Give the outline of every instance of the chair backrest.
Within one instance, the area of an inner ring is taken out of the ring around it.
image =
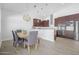
[[[38,37],[37,38],[38,34],[38,31],[30,31],[29,35],[27,39],[28,39],[28,43],[29,45],[33,45],[33,44],[37,43]]]
[[[22,32],[22,30],[18,29],[20,30],[16,30],[16,32]]]
[[[12,30],[13,38],[15,42],[16,40],[17,42],[18,38],[15,31]]]

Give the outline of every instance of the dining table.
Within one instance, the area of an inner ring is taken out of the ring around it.
[[[28,33],[26,32],[17,32],[18,37],[20,38],[24,41],[28,41],[27,39],[28,35]],[[24,43],[24,49],[25,47],[25,42]]]
[[[17,32],[18,37],[21,38],[27,38],[28,37],[28,33],[24,32]]]

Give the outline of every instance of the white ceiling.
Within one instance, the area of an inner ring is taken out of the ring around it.
[[[4,8],[5,9],[11,10],[16,12],[25,13],[27,14],[33,15],[37,17],[40,17],[40,18],[45,18],[51,14],[52,14],[59,11],[60,10],[66,7],[68,7],[69,5],[72,5],[67,3],[3,3],[3,4],[1,4],[3,9]],[[35,5],[36,5],[36,6]],[[35,6],[35,7],[34,7]]]

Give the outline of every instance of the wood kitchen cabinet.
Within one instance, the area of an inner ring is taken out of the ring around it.
[[[33,19],[33,26],[36,27],[49,27],[49,20],[45,20],[37,19]]]

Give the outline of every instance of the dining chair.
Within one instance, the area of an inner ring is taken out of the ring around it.
[[[17,32],[21,32],[23,31],[19,29],[17,30],[15,31]]]
[[[27,38],[28,41],[23,42],[26,43],[23,45],[27,45],[28,51],[29,53],[30,51],[30,47],[34,45],[34,46],[37,50],[38,44],[38,31],[31,31],[30,30],[29,35]]]
[[[13,46],[15,46],[15,47],[23,43],[25,42],[19,38],[18,37],[16,31],[13,31],[12,29],[13,39]]]

